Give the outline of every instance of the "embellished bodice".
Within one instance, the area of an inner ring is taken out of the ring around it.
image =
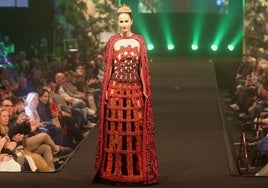
[[[139,64],[139,59],[140,55],[138,47],[134,47],[130,45],[126,46],[120,46],[119,50],[114,50],[113,59],[113,68],[111,76],[111,80],[113,80],[119,82],[128,82],[126,83],[140,82],[139,69],[140,65]]]

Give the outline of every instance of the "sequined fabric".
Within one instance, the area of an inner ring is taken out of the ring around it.
[[[114,66],[113,72],[111,76],[111,80],[115,80],[119,83],[140,83],[140,77],[138,73],[139,71],[139,52],[137,48],[134,48],[130,46],[125,47],[121,46],[122,47],[118,50],[114,51],[114,55],[113,68]]]
[[[159,182],[158,161],[156,155],[155,140],[152,113],[152,105],[150,81],[147,56],[144,39],[138,35],[134,35],[130,38],[137,40],[140,44],[140,50],[129,46],[122,46],[118,51],[113,49],[114,43],[123,37],[119,35],[115,35],[107,42],[106,57],[106,61],[100,111],[100,115],[98,130],[98,140],[96,158],[96,167],[93,182],[99,179],[104,179],[112,182],[129,183],[155,184]],[[140,74],[142,68],[144,76],[144,85],[142,84]],[[143,87],[145,87],[148,98],[143,97]]]

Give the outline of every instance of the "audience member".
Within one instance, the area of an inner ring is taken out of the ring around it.
[[[34,125],[38,129],[33,133],[37,134],[41,132],[44,132],[50,135],[53,140],[56,144],[61,145],[63,144],[64,135],[64,131],[61,127],[57,127],[53,124],[47,119],[45,117],[47,112],[44,108],[42,109],[41,105],[43,105],[42,103],[39,105],[40,101],[39,103],[39,97],[38,93],[34,92],[30,92],[27,96],[25,102],[26,100],[26,104],[25,111],[26,115],[28,115],[30,119],[30,123]],[[42,120],[40,116],[42,113],[42,117],[46,119]],[[39,106],[39,109],[40,115],[38,112],[38,104]]]
[[[7,123],[8,121],[8,112],[6,111],[2,108],[0,108],[0,134],[1,132],[0,141],[0,170],[1,172],[5,171],[14,172],[20,172],[21,170],[21,165],[17,162],[14,159],[13,155],[6,153],[2,150],[5,148],[9,148],[10,149],[10,146],[14,145],[14,143],[11,143],[9,138],[5,135],[2,133],[4,128],[3,126],[2,128],[2,123]],[[11,149],[12,150],[16,147],[12,146],[14,147]]]
[[[33,69],[32,70],[31,77],[28,78],[28,82],[29,86],[33,92],[34,91],[37,92],[38,90],[43,88],[46,84],[46,78],[45,78],[43,73],[41,69],[35,68]]]
[[[93,128],[95,125],[95,123],[89,121],[88,118],[88,107],[87,109],[86,104],[82,99],[74,98],[76,97],[71,97],[64,89],[62,86],[65,82],[66,80],[64,73],[59,72],[59,73],[56,74],[55,79],[58,86],[54,93],[56,93],[60,94],[66,101],[68,103],[72,105],[72,114],[77,117],[79,122],[78,125],[80,127],[89,128]]]
[[[31,124],[30,119],[23,111],[23,103],[21,103],[22,107],[16,108],[18,113],[14,113],[12,106],[13,106],[11,99],[7,98],[2,102],[2,107],[5,108],[9,115],[8,129],[8,133],[9,137],[19,143],[20,142],[25,150],[33,156],[37,163],[39,171],[44,171],[48,172],[55,171],[54,158],[55,157],[63,156],[69,154],[72,150],[68,147],[63,147],[55,144],[49,135],[45,133],[33,134],[31,133],[36,131],[37,127],[33,124]],[[13,101],[15,101],[17,107],[17,103],[22,100],[13,97]],[[38,156],[31,153],[39,154],[38,155],[42,156],[46,163]]]
[[[17,56],[17,60],[15,64],[13,65],[16,66],[16,70],[20,73],[24,73],[28,71],[30,66],[30,62],[27,58],[27,55],[25,51],[20,51]]]
[[[21,135],[17,134],[17,135],[11,138],[9,136],[9,129],[8,125],[10,121],[10,111],[6,108],[2,106],[0,108],[0,117],[1,115],[0,122],[0,130],[1,140],[2,142],[4,138],[4,144],[1,150],[1,153],[5,153],[13,157],[16,162],[19,163],[20,167],[20,170],[25,171],[29,165],[30,164],[32,172],[33,170],[34,172],[37,168],[31,157],[27,157],[24,155],[17,155],[16,151],[19,145],[19,142],[21,142],[23,138],[23,135]]]
[[[62,113],[60,109],[60,105],[58,106],[53,100],[53,98],[50,98],[51,92],[50,92],[46,89],[44,88],[38,92],[39,96],[39,102],[37,108],[37,110],[40,115],[41,120],[47,122],[49,122],[56,126],[57,128],[62,129],[64,133],[65,133],[64,129],[65,130],[69,133],[68,134],[64,134],[64,136],[68,136],[75,139],[75,142],[80,142],[83,138],[81,134],[77,133],[77,129],[76,129],[74,121],[70,118],[62,115]],[[64,141],[62,145],[73,146],[73,144],[74,144],[72,139],[67,139],[67,137],[63,137],[66,138],[62,141]],[[63,125],[66,125],[66,130],[65,128]],[[70,131],[74,132],[70,134]]]
[[[236,84],[237,86],[240,85],[244,85],[248,75],[253,71],[253,67],[255,67],[257,62],[256,63],[256,58],[249,56],[243,56],[242,62],[239,66],[237,70],[235,80],[236,80]]]
[[[85,136],[87,136],[88,131],[82,132],[83,131],[76,127],[76,123],[74,118],[72,117],[71,110],[71,106],[67,104],[63,97],[57,94],[49,87],[44,87],[44,89],[46,89],[50,95],[49,104],[50,102],[50,110],[54,118],[52,119],[57,119],[57,120],[61,127],[63,127],[66,131],[66,135],[68,139],[69,143],[71,143],[74,145],[78,144]]]
[[[14,95],[19,97],[23,97],[26,98],[27,94],[34,91],[34,88],[31,88],[26,77],[22,76],[21,75],[18,79],[18,87],[15,91],[14,89]]]
[[[61,61],[57,60],[54,54],[49,51],[48,40],[44,38],[36,42],[31,46],[31,50],[24,48],[28,51],[21,50],[16,54],[12,49],[12,45],[9,46],[11,51],[7,51],[5,47],[7,43],[12,44],[7,36],[7,40],[3,44],[2,56],[5,57],[7,62],[0,69],[0,93],[1,105],[8,110],[9,115],[8,132],[10,139],[21,140],[19,146],[23,148],[23,152],[27,151],[29,155],[33,155],[34,160],[38,161],[38,154],[43,159],[49,168],[45,168],[38,166],[38,171],[55,171],[54,158],[60,156],[70,153],[72,149],[68,147],[62,147],[68,145],[74,147],[84,139],[89,134],[91,129],[95,126],[97,106],[91,102],[97,103],[98,97],[94,95],[100,91],[101,77],[103,70],[103,55],[86,66],[86,62],[90,62],[86,58],[81,56],[80,52],[70,54],[68,57],[62,57]],[[40,120],[36,121],[30,118],[32,109],[24,105],[29,103],[28,99],[30,93],[34,92],[39,94],[44,86],[49,86],[48,91],[49,96],[48,102],[42,101],[46,94],[40,96],[38,103],[38,113]],[[55,78],[56,73],[67,73],[67,81],[65,85],[67,88],[63,89],[62,84],[58,84],[53,86],[49,84],[51,76]],[[62,131],[58,141],[49,131],[47,127],[42,127],[48,122],[56,126]],[[0,153],[0,168],[2,159],[8,159],[10,155]],[[88,78],[86,81],[85,67],[89,68]],[[26,167],[21,167],[20,171],[25,171]],[[68,141],[62,138],[66,136]],[[83,75],[75,71],[80,71]],[[78,93],[82,95],[74,96]],[[73,74],[68,76],[69,72]],[[54,89],[49,91],[50,87]],[[85,61],[81,61],[83,57]],[[11,56],[7,57],[8,53]]]
[[[12,96],[13,94],[13,88],[9,80],[5,79],[4,78],[1,82],[2,87],[3,91],[2,95],[3,97],[3,98]]]

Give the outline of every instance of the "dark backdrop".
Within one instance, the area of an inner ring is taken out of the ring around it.
[[[7,35],[12,42],[16,44],[16,51],[22,50],[26,50],[29,46],[29,45],[35,41],[39,41],[43,37],[47,38],[50,44],[52,44],[53,30],[52,24],[54,13],[54,9],[53,0],[29,0],[29,8],[0,8],[0,37]]]
[[[197,13],[168,13],[146,14],[141,14],[135,13],[133,30],[138,33],[142,34],[140,25],[138,25],[142,20],[145,24],[143,29],[147,30],[155,46],[155,50],[151,53],[162,55],[183,55],[187,56],[220,55],[240,56],[242,53],[242,40],[240,40],[234,52],[230,52],[225,48],[228,44],[237,33],[242,32],[243,24],[243,13],[242,0],[230,0],[229,9],[229,14],[215,14],[209,13],[205,14]],[[16,44],[16,51],[27,48],[31,43],[44,37],[48,39],[51,46],[53,43],[53,30],[52,23],[54,15],[54,9],[53,0],[29,0],[29,8],[0,8],[0,35],[8,35],[12,41]],[[229,19],[230,21],[229,27],[221,45],[224,49],[220,49],[215,53],[210,51],[210,45],[218,31],[217,28],[220,26],[223,19]],[[203,17],[204,22],[202,24],[199,52],[193,52],[190,48],[195,24],[194,20],[199,17]],[[172,52],[166,51],[166,43],[163,31],[167,26],[170,31],[176,49]],[[165,16],[165,21],[161,20]],[[130,2],[134,0],[127,0]]]

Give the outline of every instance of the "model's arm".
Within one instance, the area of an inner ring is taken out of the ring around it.
[[[144,97],[148,98],[148,96],[147,89],[148,89],[146,83],[146,77],[145,73],[146,75],[145,67],[148,66],[147,58],[142,58],[140,63],[140,75],[142,83],[143,89],[143,93]],[[141,57],[147,56],[145,40],[142,38],[140,38],[139,46],[140,54],[141,52]]]
[[[112,62],[112,57],[114,46],[114,44],[111,39],[107,42],[107,44],[105,56],[105,64],[103,86],[106,88],[102,88],[106,90],[105,95],[105,99],[106,101],[108,97],[107,88],[111,77],[112,71],[112,64],[111,60]]]
[[[112,68],[110,68],[108,74],[107,78],[108,80],[108,84],[111,76],[112,70]],[[106,88],[106,94],[105,98],[107,101],[108,97],[108,90]]]
[[[140,75],[142,83],[143,89],[143,94],[147,99],[148,97],[146,90],[147,92],[147,90],[145,82],[143,70],[142,66],[141,65],[140,71]]]

